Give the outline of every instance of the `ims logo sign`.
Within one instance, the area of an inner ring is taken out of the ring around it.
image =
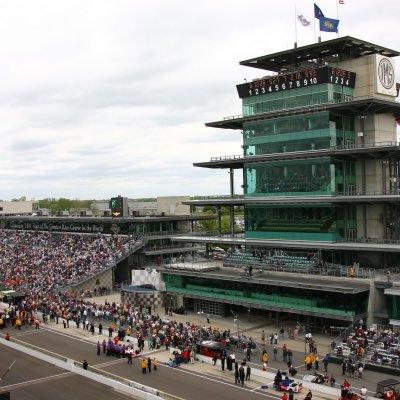
[[[391,63],[388,58],[382,58],[379,63],[378,66],[378,75],[381,85],[386,89],[390,89],[393,87],[394,83],[394,75],[395,77],[393,65]]]

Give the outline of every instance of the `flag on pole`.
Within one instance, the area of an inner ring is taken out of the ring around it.
[[[319,7],[314,3],[314,14],[316,19],[320,19],[320,17],[324,17],[324,15]]]
[[[299,14],[298,13],[297,18],[304,27],[306,27],[311,25],[311,21],[309,21],[302,15],[304,14]]]
[[[337,32],[338,30],[339,21],[338,19],[334,19],[323,17],[322,16],[319,18],[320,24],[320,31],[329,32]]]

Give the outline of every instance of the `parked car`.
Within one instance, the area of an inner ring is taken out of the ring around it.
[[[279,384],[277,390],[280,391],[285,391],[289,392],[298,393],[303,389],[303,386],[301,382],[293,380],[294,379],[283,379]]]

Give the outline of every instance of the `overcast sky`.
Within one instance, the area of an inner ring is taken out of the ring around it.
[[[240,131],[222,130],[204,127],[205,123],[241,113],[241,104],[234,85],[265,75],[259,70],[239,66],[239,61],[291,48],[295,39],[295,8],[314,24],[313,1],[307,0],[199,0],[95,1],[75,0],[14,0],[0,2],[0,114],[1,122],[0,199],[62,197],[84,199],[105,199],[119,194],[132,198],[177,195],[206,195],[229,194],[229,175],[226,170],[211,170],[192,167],[193,162],[207,161],[213,156],[242,154]],[[344,0],[344,5],[337,6],[337,0],[317,0],[325,16],[340,19],[340,36],[349,35],[396,50],[400,50],[400,37],[397,33],[400,4],[399,0]],[[314,29],[303,27],[297,23],[297,39],[299,46],[314,43]],[[240,176],[236,171],[235,192],[242,193]],[[323,32],[322,40],[334,39],[337,35]]]

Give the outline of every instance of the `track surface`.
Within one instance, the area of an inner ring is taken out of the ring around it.
[[[231,376],[223,377],[210,376],[181,369],[175,369],[159,364],[158,370],[151,373],[143,374],[139,364],[139,359],[133,359],[133,365],[128,365],[126,359],[119,359],[96,354],[96,347],[92,342],[67,335],[61,332],[44,329],[35,330],[30,328],[15,333],[14,337],[31,344],[80,362],[86,359],[91,367],[102,369],[108,372],[179,397],[183,399],[194,400],[230,400],[238,398],[245,398],[249,400],[264,399],[279,399],[279,396],[271,396],[255,388],[242,388],[235,385],[231,380]],[[17,361],[11,370],[0,383],[0,391],[10,391],[12,399],[73,399],[127,399],[132,397],[126,396],[110,388],[76,374],[65,371],[52,365],[6,347],[1,347],[0,370],[2,374],[15,359]]]

